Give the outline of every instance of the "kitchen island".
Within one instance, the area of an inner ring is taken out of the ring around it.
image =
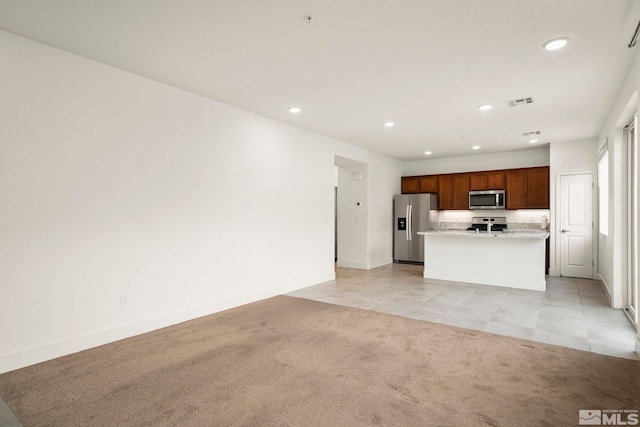
[[[439,230],[433,231],[417,232],[424,237],[424,256],[425,260],[423,277],[427,278],[542,291],[546,291],[545,268],[545,240],[549,237],[549,233],[543,230],[494,232],[479,232],[460,230]]]

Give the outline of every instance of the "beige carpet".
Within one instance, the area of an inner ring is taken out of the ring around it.
[[[577,426],[579,409],[640,409],[640,362],[379,313],[284,296],[279,296],[129,339],[0,375],[0,394],[25,427],[40,426],[339,426],[362,425],[404,426]]]

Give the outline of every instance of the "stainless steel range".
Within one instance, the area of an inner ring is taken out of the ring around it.
[[[488,231],[490,226],[490,231],[503,231],[507,229],[507,221],[506,217],[472,217],[472,226],[466,229],[471,230]]]

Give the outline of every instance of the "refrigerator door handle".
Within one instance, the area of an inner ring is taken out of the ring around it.
[[[407,236],[407,240],[410,241],[412,240],[412,205],[408,205],[408,219]]]
[[[409,205],[406,206],[406,211],[405,215],[406,219],[406,225],[405,229],[406,239],[408,242],[409,238],[409,223],[410,219],[409,214]]]

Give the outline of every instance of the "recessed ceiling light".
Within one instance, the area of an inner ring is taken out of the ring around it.
[[[470,147],[474,150],[476,150],[480,149],[480,146],[479,145],[477,145]]]
[[[547,50],[555,50],[559,49],[563,47],[568,43],[569,39],[568,37],[558,37],[560,38],[555,38],[548,41],[543,44],[543,47]]]
[[[301,108],[296,106],[292,106],[288,108],[288,111],[291,113],[296,114],[301,112]]]
[[[531,139],[527,142],[534,144],[532,143],[537,143],[538,141],[538,139]]]
[[[387,121],[383,123],[384,126],[389,128],[394,126],[396,124],[392,121]]]
[[[430,155],[433,153],[430,151],[425,151],[424,155],[425,154],[426,155]]]
[[[486,111],[492,109],[492,105],[487,104],[483,104],[483,105],[478,106],[478,109],[482,111]]]

